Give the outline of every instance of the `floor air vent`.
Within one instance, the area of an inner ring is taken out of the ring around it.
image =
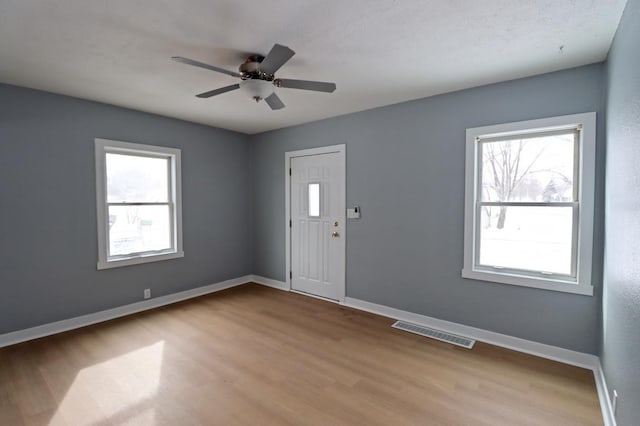
[[[416,334],[428,337],[445,342],[471,349],[476,341],[471,339],[444,332],[439,330],[427,328],[402,321],[397,321],[392,326],[392,327]]]

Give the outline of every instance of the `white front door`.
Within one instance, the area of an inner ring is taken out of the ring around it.
[[[343,300],[345,294],[345,160],[344,151],[291,157],[290,162],[291,173],[290,186],[291,289],[335,300]]]

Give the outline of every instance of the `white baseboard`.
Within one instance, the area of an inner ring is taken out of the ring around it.
[[[252,275],[237,278],[164,296],[158,297],[98,312],[59,321],[0,335],[0,347],[3,347],[63,332],[109,320],[170,304],[234,287],[252,281]]]
[[[594,355],[570,350],[527,340],[435,318],[409,312],[357,299],[347,297],[343,305],[383,316],[449,332],[494,345],[583,368],[593,371],[597,391],[601,410],[605,426],[616,426],[604,374],[598,357]]]
[[[357,299],[347,297],[344,305],[383,316],[449,332],[454,334],[463,336],[494,345],[576,366],[593,370],[598,361],[596,356],[527,340],[486,330],[409,312]]]
[[[285,282],[263,277],[258,275],[249,275],[252,282],[277,289],[285,291],[290,291],[289,285]]]
[[[442,330],[455,334],[472,338],[479,341],[525,353],[592,370],[593,372],[605,426],[616,426],[605,378],[599,358],[594,355],[569,350],[460,324],[393,308],[353,298],[346,297],[343,305],[356,309],[395,319]],[[291,291],[287,283],[255,275],[247,275],[241,277],[160,297],[142,301],[119,307],[0,335],[0,348],[11,345],[71,330],[128,315],[189,299],[219,291],[247,283],[252,282],[280,290]]]
[[[473,327],[389,307],[353,298],[346,297],[343,305],[356,309],[395,319],[401,320],[428,327],[440,329],[451,333],[472,338],[479,341],[552,360],[579,367],[589,369],[595,372],[599,365],[599,358],[594,355],[566,349]],[[251,281],[263,285],[281,290],[291,291],[287,283],[255,275],[250,275]],[[300,293],[309,296],[314,296],[304,293]]]
[[[335,303],[339,303],[338,301],[319,296],[312,294],[299,291],[291,289],[289,285],[285,282],[275,280],[256,275],[252,275],[252,281],[259,284],[281,290],[303,295],[309,297],[329,302]]]
[[[605,426],[616,426],[616,422],[611,401],[609,394],[603,369],[599,360],[594,371],[594,376],[600,405]]]

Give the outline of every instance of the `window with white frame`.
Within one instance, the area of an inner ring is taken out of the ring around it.
[[[98,246],[98,269],[102,269],[183,257],[181,213],[181,180],[180,149],[137,144],[101,139],[95,139]]]
[[[585,113],[544,119],[467,129],[466,154],[465,225],[465,245],[463,277],[474,279],[589,295],[594,294],[591,282],[591,270],[595,149],[595,113]]]

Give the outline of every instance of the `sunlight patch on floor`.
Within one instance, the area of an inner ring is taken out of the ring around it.
[[[51,425],[61,424],[88,425],[104,422],[105,418],[115,420],[120,424],[154,424],[155,412],[153,401],[159,387],[163,361],[164,341],[138,349],[83,369],[78,374],[62,400],[50,422]],[[131,374],[125,380],[120,377],[122,371],[127,371]]]

